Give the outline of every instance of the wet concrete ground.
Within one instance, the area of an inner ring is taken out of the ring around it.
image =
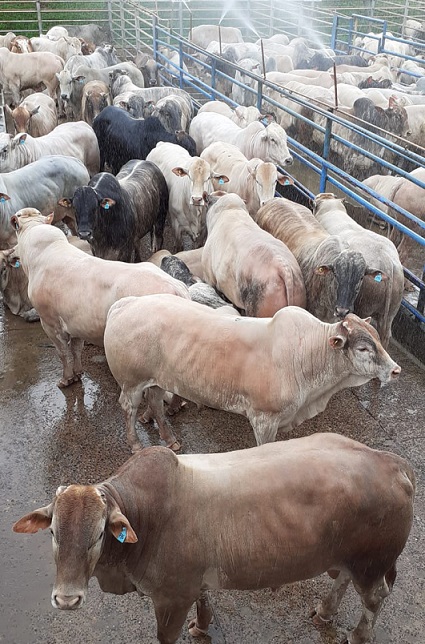
[[[101,593],[95,579],[91,581],[87,602],[81,611],[63,612],[51,608],[50,595],[54,577],[54,570],[49,531],[33,535],[19,535],[12,532],[11,525],[25,513],[50,502],[59,484],[98,482],[110,475],[131,455],[126,440],[122,413],[118,403],[118,387],[109,372],[101,348],[85,347],[83,381],[63,391],[55,387],[61,371],[56,353],[38,323],[30,325],[0,309],[0,474],[3,510],[0,515],[1,552],[0,593],[0,642],[10,644],[116,644],[136,642],[155,644],[155,622],[151,601],[133,594],[120,597]],[[377,448],[391,450],[408,458],[416,469],[418,484],[414,526],[407,546],[399,560],[398,576],[393,593],[388,599],[376,626],[376,641],[380,644],[423,644],[425,630],[425,498],[424,489],[425,467],[425,370],[393,344],[390,352],[403,368],[400,380],[376,392],[372,384],[342,392],[333,398],[325,412],[292,432],[292,436],[304,436],[316,431],[337,431]],[[343,600],[336,622],[320,631],[309,621],[309,612],[330,586],[330,579],[323,575],[317,579],[288,586],[277,591],[239,592],[216,592],[212,597],[215,617],[208,636],[198,641],[222,644],[336,644],[359,619],[360,602],[352,588]],[[248,422],[241,417],[204,408],[200,410],[190,404],[172,421],[185,453],[223,451],[254,446],[254,436]],[[155,427],[139,425],[139,434],[145,446],[160,443]],[[195,641],[184,631],[180,642]]]

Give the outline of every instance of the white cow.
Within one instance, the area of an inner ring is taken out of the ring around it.
[[[301,270],[294,256],[285,244],[260,228],[249,215],[243,200],[237,194],[231,193],[219,197],[217,202],[208,209],[207,218],[208,235],[202,255],[202,266],[206,281],[227,297],[237,308],[245,311],[246,315],[258,317],[269,317],[282,307],[293,305],[302,307],[306,306],[306,294]]]
[[[59,156],[46,156],[13,172],[0,174],[0,249],[8,248],[16,243],[15,231],[10,223],[12,215],[22,208],[35,207],[45,215],[54,212],[54,222],[61,220],[65,222],[76,236],[77,230],[74,209],[68,209],[58,205],[58,200],[62,197],[67,197],[71,199],[77,187],[87,185],[90,178],[86,167],[75,157]]]
[[[82,161],[87,168],[91,176],[99,172],[100,162],[100,156],[97,138],[92,128],[83,121],[73,123],[65,123],[58,126],[47,135],[35,138],[26,133],[20,133],[14,136],[6,133],[0,134],[0,172],[8,172],[18,169],[43,157],[61,151]]]
[[[110,369],[121,389],[120,403],[125,413],[128,433],[133,429],[138,408],[147,389],[150,410],[160,426],[164,425],[163,390],[174,392],[194,402],[244,415],[249,419],[258,445],[275,440],[278,429],[287,432],[325,409],[332,395],[346,387],[359,386],[377,376],[383,384],[394,380],[402,371],[383,348],[374,327],[352,314],[335,324],[323,323],[303,309],[291,306],[280,310],[271,318],[264,319],[239,317],[189,301],[164,295],[129,297],[116,302],[109,311],[104,338],[105,352]]]
[[[287,136],[285,130],[275,122],[271,122],[266,126],[259,122],[255,122],[242,129],[223,115],[206,112],[198,115],[193,119],[189,129],[189,134],[196,142],[197,150],[199,155],[208,145],[217,141],[224,141],[236,145],[248,159],[257,158],[282,166],[290,164],[294,161],[287,147]]]
[[[34,137],[39,137],[47,134],[53,130],[58,124],[57,108],[54,100],[46,94],[38,92],[30,95],[26,98],[16,107],[12,110],[6,104],[6,111],[10,113],[17,133],[27,132]]]
[[[221,189],[229,193],[236,193],[243,199],[250,214],[254,215],[262,205],[275,196],[276,183],[284,184],[289,182],[288,178],[278,172],[274,164],[257,158],[248,160],[238,148],[232,144],[221,142],[214,142],[201,153],[201,157],[209,163],[214,173],[220,173],[226,175],[230,181],[221,184],[219,179],[213,178],[213,185],[215,190]]]
[[[239,105],[233,109],[223,101],[215,100],[213,101],[208,101],[199,108],[198,113],[199,114],[206,112],[212,112],[220,114],[227,117],[241,128],[245,128],[249,123],[257,121],[261,118],[261,113],[255,106],[245,106]]]
[[[18,241],[16,253],[29,280],[28,289],[29,298],[39,314],[43,328],[55,347],[62,363],[63,373],[58,385],[65,387],[80,379],[82,371],[81,355],[85,340],[102,347],[107,314],[110,307],[116,300],[128,295],[144,295],[156,293],[166,293],[189,299],[187,287],[152,264],[146,262],[135,264],[105,260],[91,256],[68,243],[66,236],[57,227],[46,225],[51,222],[52,216],[44,217],[38,210],[27,208],[17,212],[11,219],[17,231]]]
[[[56,97],[56,91],[58,84],[57,74],[62,71],[65,62],[58,56],[49,52],[15,53],[10,52],[6,47],[0,47],[0,82],[3,86],[3,91],[11,93],[13,102],[16,106],[20,100],[20,91],[27,89],[37,89],[41,84],[45,85],[48,93],[54,100]]]
[[[178,251],[183,250],[183,233],[188,234],[197,247],[202,245],[205,239],[205,217],[206,209],[205,196],[211,192],[213,174],[209,163],[202,158],[190,156],[187,150],[176,144],[161,142],[147,155],[146,160],[155,163],[161,170],[166,180],[169,192],[169,216],[175,239],[175,243]],[[228,181],[227,177],[217,174],[217,179],[224,182]]]
[[[72,56],[81,54],[81,41],[77,38],[63,37],[53,40],[45,36],[35,37],[30,39],[30,42],[34,51],[48,51],[61,57],[66,62]]]

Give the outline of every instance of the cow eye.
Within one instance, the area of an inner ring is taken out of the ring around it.
[[[357,347],[357,350],[361,352],[368,352],[369,350],[369,348],[367,346],[363,345]]]

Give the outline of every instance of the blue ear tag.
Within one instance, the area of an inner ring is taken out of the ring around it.
[[[13,265],[14,268],[19,268],[21,265],[19,260],[16,260],[14,264]]]
[[[24,144],[25,142],[24,138],[23,140],[22,138],[19,143],[20,144]]]
[[[218,181],[219,184],[221,185],[225,183],[223,178],[220,178]]]
[[[267,126],[269,123],[267,119],[268,118],[263,118],[261,121],[262,124],[267,127]]]
[[[290,185],[291,183],[292,182],[288,179],[285,179],[283,186],[284,185]]]
[[[382,274],[380,273],[378,274],[374,277],[374,280],[379,283],[382,281]]]
[[[103,207],[105,210],[108,210],[110,207],[109,203],[107,201]]]
[[[117,535],[117,540],[122,543],[125,541],[127,533],[127,529],[124,525],[122,529],[122,530],[118,536]]]
[[[0,198],[0,202],[2,203],[6,202],[6,200],[3,196],[1,197]]]

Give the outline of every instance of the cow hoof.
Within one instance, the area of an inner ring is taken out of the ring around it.
[[[174,442],[166,446],[169,448],[173,451],[179,451],[181,448],[181,446],[179,442],[178,441],[174,441]]]
[[[331,621],[331,618],[325,618],[320,615],[315,608],[310,614],[309,616],[312,620],[313,624],[318,627],[319,627],[323,626]]]
[[[74,383],[79,382],[81,379],[81,375],[75,375],[68,379],[64,379],[62,378],[58,383],[58,387],[60,388],[64,388],[69,386]]]
[[[192,619],[188,624],[189,634],[194,637],[199,637],[207,634],[209,630],[203,630],[199,628],[196,624],[196,619]]]

